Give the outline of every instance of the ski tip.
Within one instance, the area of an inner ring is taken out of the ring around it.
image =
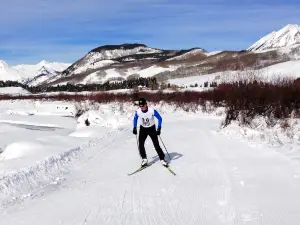
[[[176,174],[169,166],[167,167],[166,167],[170,173],[174,175],[175,177],[176,175]]]

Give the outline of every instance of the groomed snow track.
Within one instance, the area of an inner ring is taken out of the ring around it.
[[[174,176],[161,166],[148,138],[146,144],[149,159],[156,161],[154,165],[132,176],[126,174],[138,168],[140,161],[136,146],[136,140],[130,129],[120,130],[101,139],[96,140],[81,148],[80,154],[75,154],[77,159],[62,166],[67,172],[60,173],[60,182],[52,183],[51,188],[42,187],[35,190],[35,195],[24,198],[22,202],[15,202],[2,208],[0,224],[11,225],[26,224],[61,225],[97,224],[114,225],[159,225],[167,224],[178,225],[219,225],[228,224],[300,225],[300,175],[298,166],[285,156],[270,148],[257,148],[249,146],[247,142],[218,133],[220,120],[207,117],[198,118],[194,117],[180,118],[164,121],[162,136],[172,159],[171,166],[178,176]],[[19,189],[15,188],[14,193]]]

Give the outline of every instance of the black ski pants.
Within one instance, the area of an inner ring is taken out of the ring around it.
[[[156,133],[156,129],[154,124],[152,127],[146,128],[142,126],[140,126],[139,139],[139,149],[140,155],[142,159],[147,158],[147,157],[144,144],[145,144],[145,141],[148,136],[149,135],[152,140],[153,144],[158,155],[161,161],[162,160],[165,158],[165,155],[159,144],[158,137]]]

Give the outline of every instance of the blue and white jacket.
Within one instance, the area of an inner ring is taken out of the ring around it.
[[[140,122],[141,126],[146,127],[146,128],[155,125],[155,116],[158,120],[158,124],[157,127],[160,128],[161,128],[162,122],[162,118],[158,112],[153,108],[148,106],[146,111],[143,111],[139,108],[136,112],[133,121],[133,126],[136,127],[137,127],[137,123],[139,118],[140,118]]]

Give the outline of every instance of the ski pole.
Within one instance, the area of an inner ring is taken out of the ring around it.
[[[138,136],[139,135],[135,135],[136,137],[136,142],[138,149],[139,154],[141,158],[142,158],[139,145]]]
[[[136,134],[136,141],[139,154],[140,154],[139,148],[138,136]],[[142,155],[140,155],[140,156],[141,156]]]
[[[136,137],[137,147],[139,147],[137,134]]]
[[[171,158],[169,154],[165,145],[164,144],[160,135],[157,136],[159,136],[162,143],[170,159],[171,162]]]

